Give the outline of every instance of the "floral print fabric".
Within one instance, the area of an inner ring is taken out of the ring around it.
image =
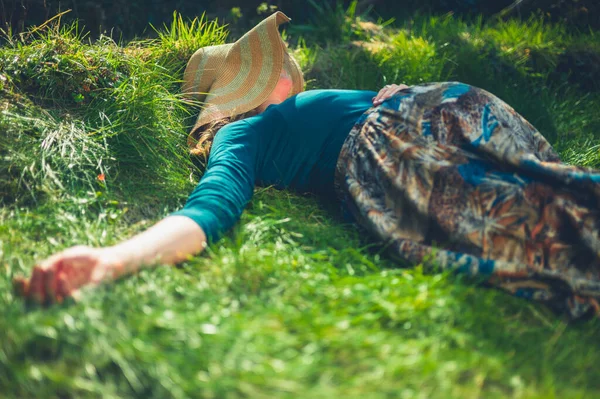
[[[456,82],[446,82],[414,86],[398,93],[379,106],[369,109],[357,122],[343,145],[336,167],[335,187],[344,212],[350,213],[357,223],[388,244],[392,251],[411,264],[424,263],[485,277],[488,282],[515,295],[544,302],[574,318],[593,312],[600,313],[600,171],[562,164],[557,154],[546,140],[535,128],[503,101],[482,89]]]

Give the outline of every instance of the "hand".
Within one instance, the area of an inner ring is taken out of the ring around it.
[[[89,285],[95,286],[105,281],[114,279],[119,266],[119,262],[116,256],[107,248],[95,248],[84,246],[75,246],[52,256],[35,266],[30,279],[19,277],[13,278],[13,284],[17,293],[31,301],[41,304],[50,304],[56,302],[61,302],[68,297],[72,297],[77,300],[80,296],[80,288]]]
[[[394,84],[390,85],[387,85],[379,91],[379,93],[373,99],[373,105],[376,106],[380,104],[384,101],[400,91],[409,88],[409,86],[403,84],[399,85]]]

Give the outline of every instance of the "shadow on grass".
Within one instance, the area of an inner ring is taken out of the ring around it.
[[[543,304],[514,297],[498,289],[488,286],[480,279],[450,273],[424,272],[422,267],[398,269],[398,262],[386,252],[385,246],[375,242],[355,225],[343,225],[340,213],[333,203],[269,189],[260,192],[249,212],[254,216],[273,218],[292,218],[282,228],[293,233],[298,246],[307,248],[308,253],[336,252],[331,259],[340,274],[330,284],[338,290],[338,296],[324,295],[325,286],[307,291],[317,314],[330,312],[344,319],[357,319],[356,327],[397,333],[407,340],[432,340],[447,348],[448,352],[464,358],[468,352],[483,362],[496,362],[502,371],[486,377],[485,384],[494,385],[514,393],[504,380],[507,375],[518,376],[530,385],[550,387],[555,380],[560,392],[600,389],[600,375],[594,367],[600,347],[597,336],[600,331],[600,323],[596,318],[568,323],[565,318],[554,313]],[[365,290],[340,301],[342,291],[364,284]],[[424,291],[430,292],[430,298],[421,305],[413,303]],[[478,373],[477,369],[464,371],[463,379],[472,379]],[[374,313],[373,319],[365,319],[365,312]],[[353,263],[352,274],[345,268],[348,263]],[[264,207],[256,206],[258,202],[272,204]],[[263,237],[267,241],[276,237]],[[398,280],[407,282],[398,284]]]

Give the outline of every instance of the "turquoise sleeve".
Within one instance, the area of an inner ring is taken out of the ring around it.
[[[183,209],[171,214],[189,217],[197,223],[205,233],[209,243],[215,242],[238,221],[246,205],[252,197],[254,189],[256,156],[258,136],[249,124],[240,121],[226,126],[217,133],[212,146],[206,170],[199,183],[190,195]]]

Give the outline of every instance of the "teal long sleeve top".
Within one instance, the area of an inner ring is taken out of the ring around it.
[[[356,120],[371,106],[375,92],[348,90],[313,90],[300,93],[279,104],[270,106],[261,114],[226,125],[215,135],[205,172],[199,183],[190,195],[183,209],[171,214],[189,217],[197,223],[205,233],[209,242],[217,240],[238,221],[246,205],[252,197],[255,186],[273,186],[280,189],[289,189],[302,193],[311,193],[334,198],[334,176],[337,160],[342,146]]]

